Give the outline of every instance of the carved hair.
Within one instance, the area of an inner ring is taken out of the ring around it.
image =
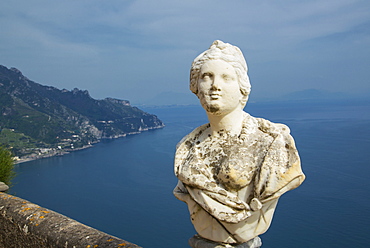
[[[225,43],[219,40],[215,40],[210,48],[195,58],[192,64],[190,74],[190,89],[193,93],[197,95],[198,91],[198,80],[200,75],[200,70],[203,64],[211,60],[215,60],[219,59],[224,61],[232,65],[235,70],[238,77],[239,86],[241,93],[246,97],[242,100],[244,106],[246,102],[251,89],[249,78],[247,74],[248,69],[246,62],[242,53],[239,48],[228,43]]]

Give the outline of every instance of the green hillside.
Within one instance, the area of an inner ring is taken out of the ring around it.
[[[42,85],[34,82],[23,76],[21,72],[14,68],[9,69],[0,65],[0,144],[11,148],[13,153],[18,156],[42,156],[59,154],[93,144],[105,138],[116,138],[150,129],[163,127],[163,123],[154,115],[149,114],[135,107],[132,107],[128,101],[110,98],[99,100],[93,99],[86,90],[73,89],[72,91]]]

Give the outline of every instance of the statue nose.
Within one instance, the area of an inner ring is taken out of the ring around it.
[[[218,77],[215,77],[212,82],[211,89],[216,90],[220,90],[220,81],[219,81],[220,79],[216,78]]]

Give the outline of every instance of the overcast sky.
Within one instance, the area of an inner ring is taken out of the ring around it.
[[[31,80],[43,84],[71,90],[76,87],[80,89],[87,89],[94,98],[112,97],[129,100],[134,103],[140,103],[164,91],[188,93],[189,71],[191,63],[197,55],[208,48],[214,40],[219,39],[240,47],[247,60],[252,87],[252,95],[254,99],[284,95],[290,92],[313,88],[335,92],[344,92],[352,94],[370,94],[370,0],[364,0],[257,0],[253,1],[241,0],[65,0],[10,0],[0,2],[0,64],[9,68],[16,67]]]

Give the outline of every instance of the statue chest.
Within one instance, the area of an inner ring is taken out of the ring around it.
[[[266,142],[261,143],[261,139],[251,136],[249,140],[242,140],[242,141],[233,139],[205,140],[203,142],[195,141],[190,148],[182,163],[183,170],[187,170],[188,173],[199,173],[206,177],[209,180],[230,191],[237,191],[251,184],[263,161],[263,159],[266,153]]]

